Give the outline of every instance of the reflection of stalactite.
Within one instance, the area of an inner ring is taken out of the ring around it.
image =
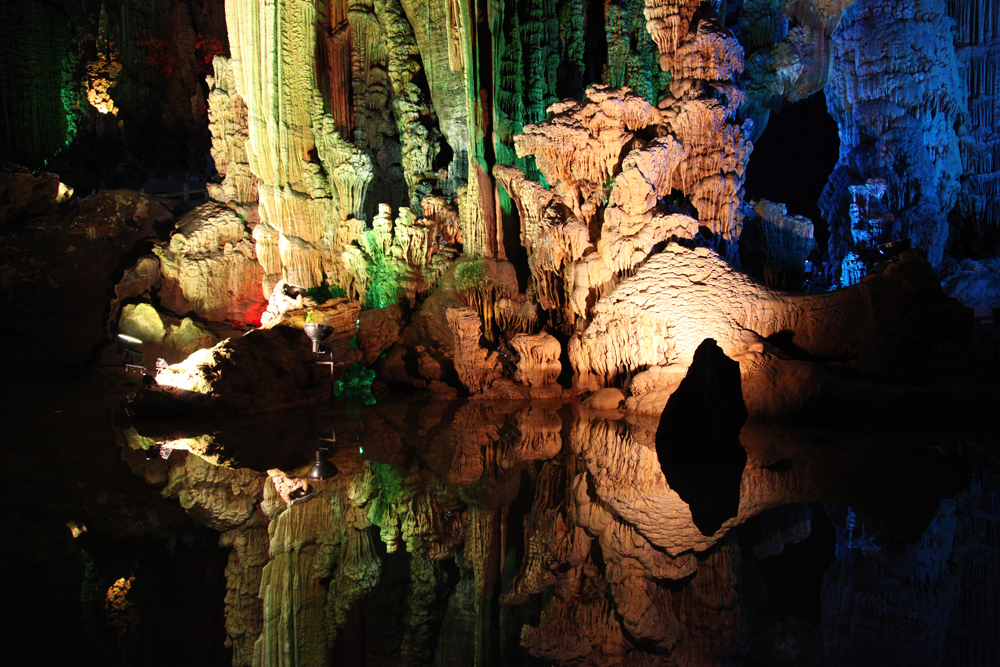
[[[381,562],[374,548],[370,529],[366,528],[360,529],[352,527],[347,530],[347,542],[343,545],[340,562],[328,590],[325,609],[327,633],[333,637],[347,622],[351,606],[370,592],[378,584],[381,573]]]
[[[431,665],[436,636],[448,590],[447,577],[440,563],[422,554],[414,554],[410,561],[410,583],[405,621],[405,629],[400,647],[400,666]]]
[[[494,638],[490,632],[491,620],[491,598],[499,573],[501,554],[501,533],[505,510],[470,506],[468,514],[468,525],[464,554],[465,562],[475,573],[476,593],[475,605],[477,616],[475,643],[476,665],[487,665],[487,658],[494,649],[493,644]]]
[[[876,538],[888,530],[876,531],[871,524],[851,509],[834,506],[829,512],[837,531],[837,559],[828,570],[824,580],[822,629],[829,665],[857,665],[877,650],[895,656],[901,664],[928,664],[984,666],[995,665],[1000,657],[1000,642],[995,631],[995,608],[1000,599],[1000,590],[996,583],[995,565],[1000,548],[1000,504],[1000,466],[994,458],[979,453],[965,452],[976,463],[967,489],[955,497],[941,500],[932,519],[917,543],[901,545],[898,550],[881,548]]]

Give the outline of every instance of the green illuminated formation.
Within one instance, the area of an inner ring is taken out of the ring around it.
[[[374,525],[382,527],[387,525],[387,521],[392,515],[394,506],[401,504],[403,497],[409,493],[404,472],[393,465],[373,462],[369,464],[367,481],[370,486],[370,501],[367,507],[367,517]]]
[[[43,165],[73,139],[80,111],[80,91],[77,70],[78,61],[70,17],[39,2],[5,2],[0,10],[0,125],[3,129],[0,150],[3,159],[36,168]]]
[[[358,362],[347,367],[341,379],[336,382],[335,395],[341,400],[348,400],[362,403],[366,405],[372,405],[376,402],[372,392],[372,383],[375,378],[375,371],[366,368]]]
[[[659,51],[645,28],[644,3],[640,0],[622,0],[621,4],[611,3],[605,5],[605,27],[608,49],[608,58],[603,77],[605,84],[614,87],[628,86],[654,104],[659,103],[669,88],[670,74],[661,70],[659,63]]]

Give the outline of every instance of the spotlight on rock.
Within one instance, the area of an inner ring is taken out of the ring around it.
[[[312,353],[319,354],[321,350],[321,342],[333,332],[333,328],[327,325],[309,322],[304,324],[304,330],[306,334],[312,342]]]
[[[142,355],[139,346],[144,342],[140,339],[131,335],[119,332],[117,335],[118,341],[118,350],[124,359],[126,368],[131,369],[138,369],[144,372],[146,367],[142,362]]]
[[[315,460],[306,475],[308,479],[316,481],[329,479],[337,474],[338,468],[331,462],[324,458],[324,454],[328,451],[328,447],[318,447],[315,453]]]

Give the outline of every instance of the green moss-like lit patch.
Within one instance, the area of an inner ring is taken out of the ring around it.
[[[378,526],[382,526],[388,514],[394,505],[399,503],[407,496],[404,472],[391,465],[373,462],[372,467],[373,478],[371,483],[372,491],[372,500],[368,507],[367,515],[370,522]]]
[[[334,391],[336,396],[341,400],[368,405],[374,405],[376,401],[371,389],[375,376],[375,371],[369,369],[358,363],[349,365],[340,380],[336,382]]]
[[[324,284],[316,287],[310,288],[306,291],[307,296],[311,298],[320,304],[324,303],[332,299],[339,298],[343,298],[347,297],[346,291],[342,288],[336,285],[330,285]]]
[[[389,260],[378,241],[374,230],[369,230],[364,233],[362,246],[365,251],[367,262],[367,269],[370,279],[370,285],[362,305],[363,310],[387,307],[398,302],[401,289],[399,272],[394,263]]]

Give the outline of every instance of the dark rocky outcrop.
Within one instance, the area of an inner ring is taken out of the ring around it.
[[[656,435],[657,454],[668,484],[690,506],[693,521],[705,535],[714,534],[725,521],[738,513],[740,501],[740,481],[748,458],[739,441],[739,433],[747,418],[747,409],[742,396],[739,364],[726,356],[713,339],[706,339],[699,346],[686,376],[669,400],[661,415]]]

